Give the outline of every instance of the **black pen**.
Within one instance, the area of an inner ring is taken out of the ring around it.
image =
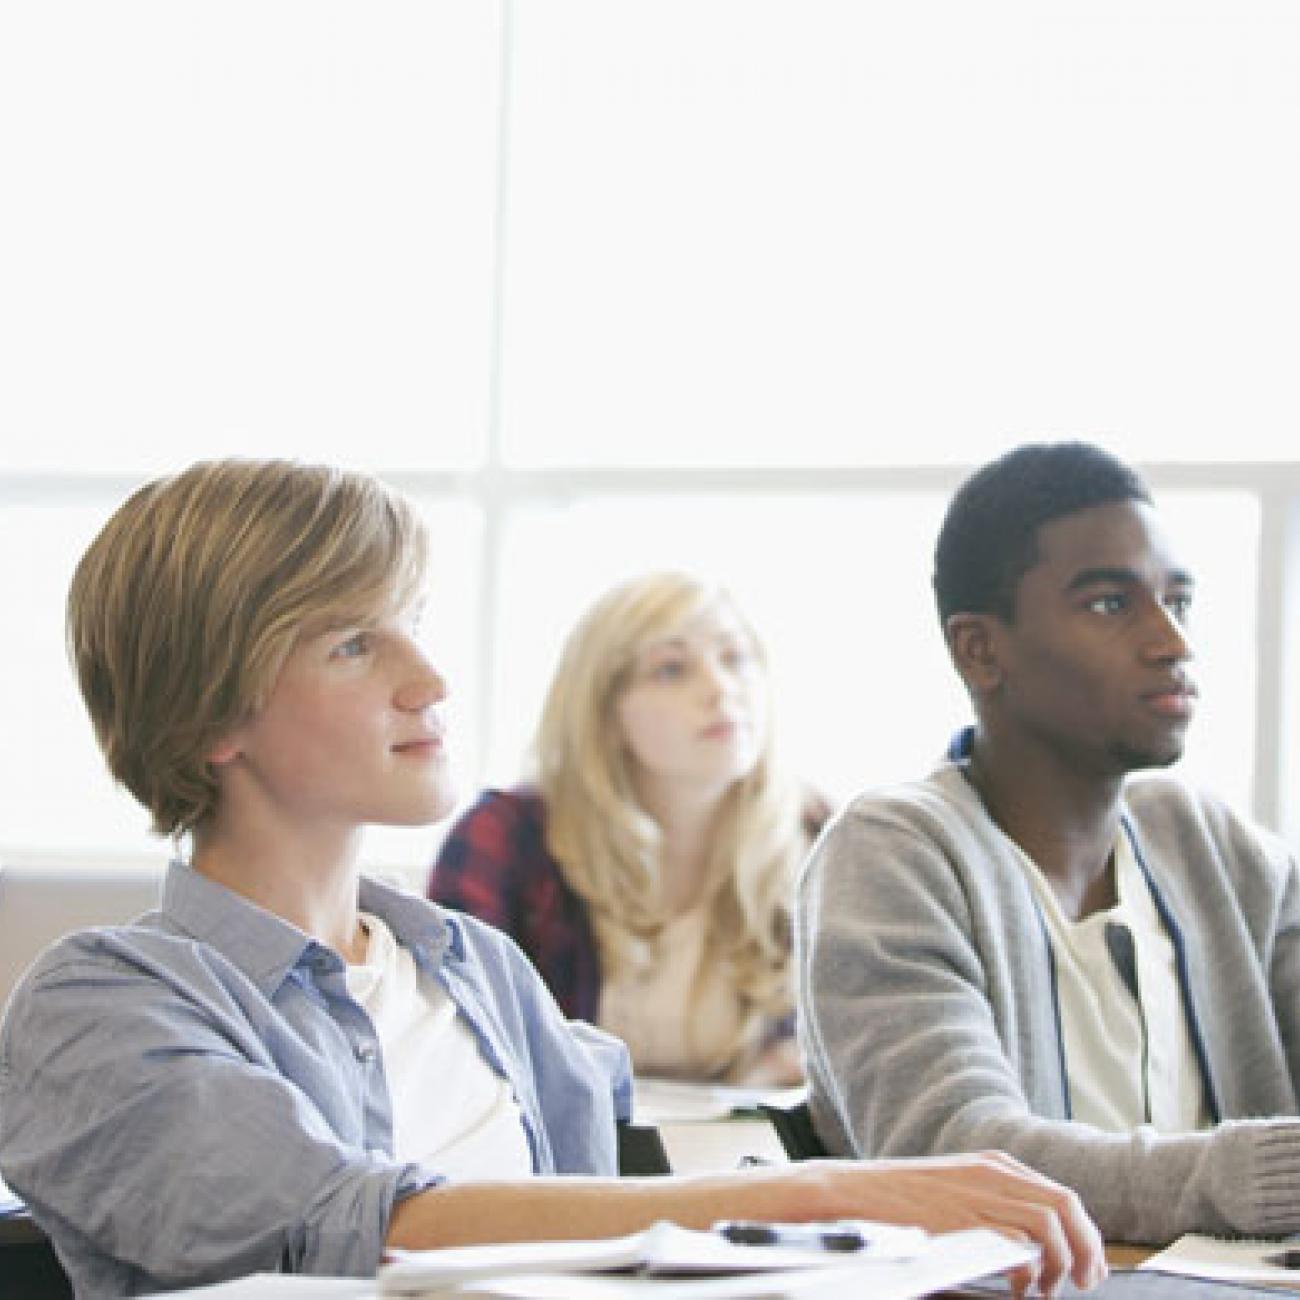
[[[754,1221],[733,1220],[716,1223],[712,1229],[732,1244],[764,1246],[768,1245],[846,1253],[866,1248],[869,1243],[867,1236],[858,1228],[845,1224],[829,1224],[771,1223]]]
[[[1300,1269],[1300,1248],[1290,1248],[1262,1256],[1263,1262],[1271,1266],[1294,1270]]]

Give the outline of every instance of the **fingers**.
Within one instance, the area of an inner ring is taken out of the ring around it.
[[[1039,1289],[1050,1295],[1068,1278],[1083,1290],[1099,1285],[1107,1275],[1103,1240],[1075,1192],[1056,1183],[1008,1156],[997,1153],[990,1165],[998,1178],[1006,1181],[1012,1203],[1002,1206],[1000,1212],[1040,1245],[1042,1253],[1037,1281]]]
[[[1101,1234],[1087,1213],[1079,1197],[1073,1190],[1055,1183],[1036,1173],[1033,1178],[1042,1186],[1044,1195],[1067,1246],[1069,1262],[1068,1276],[1081,1289],[1090,1289],[1104,1281],[1108,1273]]]
[[[986,1227],[1038,1245],[1041,1254],[1036,1265],[1017,1271],[1012,1284],[1023,1288],[1031,1286],[1052,1294],[1069,1279],[1084,1290],[1099,1284],[1107,1275],[1102,1238],[1075,1193],[1000,1152],[938,1158],[869,1162],[865,1165],[838,1167],[850,1180],[843,1186],[857,1199],[838,1213],[919,1225],[937,1233],[972,1227]],[[821,1167],[818,1176],[832,1175],[833,1165],[816,1161]]]
[[[1027,1264],[1011,1270],[1006,1274],[1011,1291],[1014,1297],[1020,1298],[1036,1290],[1039,1276],[1037,1264]]]
[[[1038,1257],[1005,1272],[1013,1296],[1019,1298],[1037,1290],[1040,1273],[1040,1263]],[[1019,1230],[1008,1228],[1003,1228],[998,1230],[1002,1236],[1027,1244],[1031,1242],[1029,1235]]]
[[[1031,1290],[1046,1296],[1054,1295],[1067,1276],[1071,1276],[1077,1263],[1064,1228],[1054,1211],[1047,1205],[1021,1198],[1013,1187],[1008,1195],[991,1189],[987,1198],[976,1207],[982,1226],[995,1230],[1005,1237],[1035,1246],[1038,1250],[1037,1258],[1007,1274],[1017,1296]]]
[[[951,1223],[957,1227],[961,1218],[1035,1243],[1041,1251],[1037,1267],[1023,1271],[1020,1281],[1027,1287],[1033,1285],[1045,1294],[1052,1294],[1069,1279],[1083,1290],[1098,1285],[1106,1276],[1104,1242],[1076,1194],[1004,1153],[992,1152],[928,1161],[931,1173],[942,1176],[945,1190],[953,1192]]]
[[[1071,1189],[1058,1187],[1057,1194],[1060,1198],[1057,1211],[1070,1244],[1073,1260],[1070,1276],[1077,1287],[1087,1289],[1100,1285],[1108,1276],[1103,1237],[1086,1212],[1078,1195]]]

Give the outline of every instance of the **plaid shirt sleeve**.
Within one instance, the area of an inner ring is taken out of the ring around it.
[[[445,839],[429,881],[428,896],[435,902],[471,914],[518,939],[516,920],[518,913],[513,865],[517,855],[516,845],[520,808],[514,794],[487,790],[459,820]]]
[[[598,1009],[600,976],[597,952],[584,905],[564,881],[558,866],[546,850],[543,806],[537,792],[522,788],[510,791],[488,790],[459,820],[445,840],[431,876],[428,893],[433,901],[473,915],[510,935],[525,952],[567,1015],[595,1021]]]

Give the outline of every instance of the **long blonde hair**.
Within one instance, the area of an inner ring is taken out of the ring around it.
[[[655,941],[669,919],[661,907],[659,883],[660,827],[637,801],[617,705],[630,681],[638,652],[649,641],[672,632],[703,610],[723,604],[741,621],[766,672],[762,645],[727,593],[683,572],[657,572],[626,581],[603,595],[576,624],[564,646],[544,704],[536,744],[537,781],[546,811],[546,844],[569,885],[586,903],[606,977],[653,961]],[[704,951],[716,955],[715,971],[733,985],[743,1008],[741,1028],[727,1055],[730,1061],[757,1044],[766,1020],[790,1011],[790,904],[794,874],[806,848],[797,787],[778,771],[770,723],[753,768],[726,792],[706,867],[708,921]]]

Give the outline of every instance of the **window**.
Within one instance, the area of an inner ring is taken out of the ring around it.
[[[1127,456],[1150,461],[1267,459],[1293,454],[1300,388],[1288,378],[1300,346],[1300,174],[1282,165],[1300,128],[1300,11],[1280,3],[1053,3],[863,5],[860,1],[555,0],[514,6],[502,398],[503,453],[518,466],[975,464],[1026,434],[1078,432],[1121,439]]]
[[[780,722],[790,763],[833,796],[924,768],[967,711],[929,609],[927,564],[940,509],[966,467],[1030,436],[1088,436],[1143,464],[1202,581],[1196,622],[1204,697],[1186,767],[1300,840],[1290,665],[1300,660],[1300,462],[1292,449],[1300,412],[1293,359],[1300,351],[1300,178],[1280,164],[1300,131],[1300,10],[1263,0],[869,6],[850,0],[547,0],[398,0],[374,9],[331,1],[51,0],[0,12],[0,480],[0,590],[8,630],[0,701],[0,855],[157,856],[140,814],[104,777],[62,651],[62,604],[70,567],[99,522],[140,478],[216,454],[292,455],[375,468],[425,507],[436,537],[430,638],[450,677],[463,789],[516,779],[558,643],[587,599],[628,570],[685,562],[730,584],[771,646]],[[389,832],[372,839],[374,859],[420,874],[438,832]]]
[[[464,467],[482,459],[489,385],[498,110],[498,16],[492,4],[400,0],[373,8],[327,0],[234,0],[214,6],[198,0],[132,0],[111,4],[53,2],[7,7],[0,25],[0,173],[4,175],[0,411],[5,469],[51,473],[159,471],[207,454],[284,454],[362,464]]]

